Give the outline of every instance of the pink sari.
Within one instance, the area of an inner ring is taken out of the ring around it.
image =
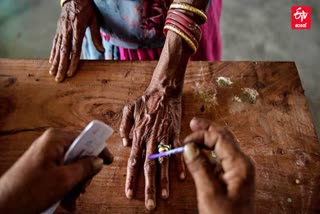
[[[209,6],[207,13],[208,18],[206,23],[201,26],[202,32],[202,38],[200,41],[198,50],[196,54],[191,57],[191,60],[216,61],[221,59],[221,51],[222,47],[221,43],[220,26],[220,19],[222,7],[222,0],[212,0]],[[150,48],[134,49],[130,49],[119,47],[120,56],[120,60],[158,60],[161,53],[162,48]]]

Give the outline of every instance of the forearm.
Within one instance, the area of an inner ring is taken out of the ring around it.
[[[25,200],[24,199],[24,195],[13,190],[16,189],[13,187],[14,183],[14,181],[12,181],[8,180],[8,175],[7,173],[11,173],[12,171],[10,168],[9,171],[5,174],[0,178],[0,213],[4,212],[11,213],[20,213],[24,211],[20,209],[27,208],[20,202]],[[25,213],[27,213],[26,210]]]
[[[176,95],[181,95],[182,91],[185,73],[188,61],[193,52],[192,50],[184,40],[181,36],[169,30],[167,34],[166,40],[158,63],[155,69],[150,85],[148,89],[152,89],[156,88],[165,92],[169,94]],[[175,0],[174,3],[186,3],[192,5],[197,8],[204,11],[206,10],[208,2],[207,0]],[[189,16],[197,22],[200,20],[196,20],[196,16],[192,17],[193,15],[192,13],[188,13]]]

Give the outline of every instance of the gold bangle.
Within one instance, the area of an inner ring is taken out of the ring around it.
[[[194,54],[197,50],[197,47],[196,46],[188,36],[183,32],[179,29],[171,25],[165,25],[164,28],[165,29],[172,31],[182,37],[188,45],[193,51]]]
[[[192,12],[197,15],[202,19],[203,23],[206,22],[207,18],[206,14],[204,12],[197,8],[185,3],[173,3],[170,5],[170,9],[181,9],[186,10]]]
[[[68,1],[70,0],[60,0],[60,4],[62,8],[64,4]]]

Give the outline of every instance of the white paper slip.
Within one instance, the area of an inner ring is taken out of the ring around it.
[[[113,131],[111,127],[102,122],[97,120],[93,120],[93,121],[89,123],[77,138],[73,142],[66,153],[64,159],[64,163],[66,164],[80,158],[89,156],[94,157],[98,156],[102,152],[106,145],[105,143],[108,138],[112,135]],[[48,209],[41,214],[52,214],[60,204],[60,201],[59,201]]]

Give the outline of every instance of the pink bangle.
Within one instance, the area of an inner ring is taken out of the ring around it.
[[[191,32],[198,41],[200,41],[202,33],[201,29],[194,21],[193,23],[190,19],[191,22],[188,21],[190,20],[185,19],[181,16],[179,15],[182,15],[174,11],[169,11],[167,18],[167,19],[171,19],[174,20],[182,25]]]
[[[184,26],[175,20],[170,18],[171,17],[167,17],[165,24],[166,25],[173,25],[179,29],[187,35],[192,41],[196,47],[197,49],[199,45],[198,41],[192,33]]]

